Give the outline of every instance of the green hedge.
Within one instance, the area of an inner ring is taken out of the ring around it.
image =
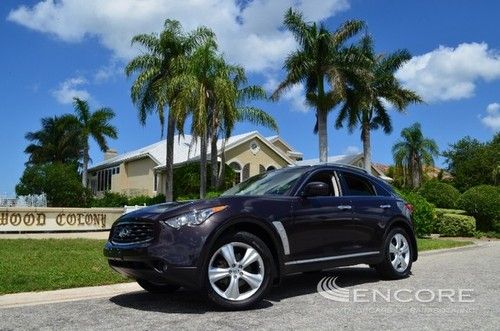
[[[425,236],[431,234],[434,229],[435,225],[435,207],[424,198],[416,192],[403,192],[399,191],[399,193],[405,201],[413,205],[414,210],[412,216],[417,236]]]
[[[129,197],[125,195],[118,193],[109,192],[105,192],[103,197],[99,198],[94,198],[92,202],[92,207],[122,207],[126,205],[130,206],[141,205],[152,205],[161,203],[165,201],[165,197],[162,193],[154,197],[145,196],[141,196]]]
[[[428,202],[433,203],[436,207],[445,208],[450,208],[452,209],[458,207],[458,202],[460,198],[460,192],[456,188],[449,184],[435,180],[430,180],[423,184],[419,191],[419,192]]]
[[[455,209],[437,208],[435,208],[436,215],[438,218],[443,215],[446,214],[454,214],[463,215],[467,215],[467,213],[465,210]]]
[[[476,219],[478,230],[485,231],[495,230],[500,232],[500,186],[481,185],[472,188],[464,192],[460,200],[460,207]]]
[[[454,237],[462,236],[463,237],[470,237],[474,236],[476,228],[476,221],[474,217],[465,215],[457,214],[448,214],[450,213],[438,216],[437,223],[437,232],[443,236]]]
[[[174,180],[173,195],[175,200],[184,200],[199,199],[200,181],[200,166],[198,162],[192,162],[179,167],[174,168],[173,172]],[[234,185],[235,173],[232,168],[226,165],[225,172],[225,180],[220,190],[224,191]],[[210,171],[210,165],[207,166],[207,185],[210,185],[211,172]]]

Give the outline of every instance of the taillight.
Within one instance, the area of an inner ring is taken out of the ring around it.
[[[413,213],[414,209],[413,205],[409,203],[406,203],[405,206],[408,210],[410,213],[410,214]]]

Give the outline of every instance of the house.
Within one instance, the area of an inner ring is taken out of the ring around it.
[[[95,195],[108,191],[125,194],[130,196],[143,195],[153,196],[164,192],[166,176],[164,176],[166,155],[166,139],[146,147],[119,155],[116,151],[108,150],[105,154],[104,161],[89,168],[89,184]],[[245,180],[250,177],[269,170],[295,165],[296,162],[302,159],[302,154],[294,149],[279,136],[265,137],[256,131],[233,136],[226,141],[219,140],[217,144],[220,154],[224,143],[225,161],[238,175],[237,182]],[[174,167],[190,162],[199,160],[200,153],[199,148],[199,141],[194,140],[191,135],[176,135],[174,146]]]
[[[108,150],[104,156],[104,161],[95,165],[89,169],[89,185],[95,195],[99,195],[106,191],[125,194],[130,196],[143,195],[153,196],[164,192],[166,176],[164,176],[166,155],[166,139],[154,144],[119,155],[115,150]],[[280,136],[263,137],[257,130],[230,137],[227,141],[219,140],[217,144],[218,148],[218,160],[221,161],[221,152],[224,146],[225,161],[237,174],[236,182],[243,181],[250,177],[269,170],[298,165],[310,165],[318,163],[318,159],[302,160],[303,154],[292,147]],[[198,161],[200,156],[199,141],[194,140],[191,135],[176,135],[174,145],[174,167],[190,162]],[[330,157],[328,161],[334,163],[343,163],[362,167],[362,154],[356,155],[343,155]],[[383,178],[388,178],[378,170],[373,169],[374,174]]]

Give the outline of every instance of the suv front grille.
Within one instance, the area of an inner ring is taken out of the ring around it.
[[[154,237],[155,230],[154,223],[142,222],[127,222],[118,224],[114,227],[111,234],[110,239],[113,243],[121,244],[138,243],[142,243],[152,241]]]

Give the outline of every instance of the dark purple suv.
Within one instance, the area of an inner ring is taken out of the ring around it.
[[[122,274],[135,279],[145,289],[152,292],[168,293],[176,290],[181,286],[203,290],[214,303],[229,309],[244,309],[261,300],[273,283],[288,274],[363,263],[375,268],[383,277],[395,279],[408,276],[413,262],[417,260],[417,248],[411,218],[411,207],[395,194],[389,185],[357,168],[339,165],[321,165],[308,167],[292,167],[268,172],[253,177],[235,186],[216,199],[162,204],[142,209],[122,216],[114,224],[104,251],[111,267]]]

